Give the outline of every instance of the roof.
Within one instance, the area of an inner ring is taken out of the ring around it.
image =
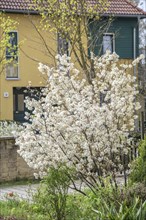
[[[107,14],[122,15],[145,15],[146,17],[146,12],[145,12],[141,9],[139,8],[133,3],[127,0],[109,0],[110,4],[107,12],[106,12]]]
[[[104,13],[107,15],[112,15],[110,14],[117,16],[135,16],[146,17],[146,12],[139,8],[128,0],[109,0],[109,7],[107,11]],[[30,10],[30,4],[32,7],[32,0],[0,0],[0,11],[12,12],[25,13],[29,11],[29,12],[33,12],[36,13],[36,11],[34,10]],[[89,4],[93,4],[93,5],[97,2],[94,0],[86,0],[89,1]]]
[[[30,5],[32,5],[32,0],[0,0],[0,11],[13,12],[26,12],[30,11]]]

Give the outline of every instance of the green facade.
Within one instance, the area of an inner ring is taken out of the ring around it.
[[[134,58],[134,28],[136,28],[136,56],[138,56],[139,38],[138,24],[138,20],[137,18],[129,17],[120,17],[118,18],[114,17],[111,23],[107,20],[109,19],[104,19],[104,22],[91,22],[89,26],[90,28],[90,33],[92,41],[94,41],[94,47],[92,43],[94,50],[90,49],[97,55],[101,55],[102,53],[102,44],[103,34],[106,33],[114,33],[115,35],[115,52],[121,57],[119,58],[132,59]]]

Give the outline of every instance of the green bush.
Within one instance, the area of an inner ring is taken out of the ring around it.
[[[138,198],[135,198],[133,202],[130,206],[128,206],[126,201],[122,202],[119,202],[119,206],[115,205],[114,201],[109,204],[106,203],[106,201],[102,201],[102,203],[100,207],[100,209],[94,209],[94,210],[97,215],[97,216],[96,220],[145,220],[146,218],[146,201],[142,203]]]
[[[130,185],[134,184],[135,183],[143,183],[146,187],[146,139],[142,141],[141,142],[139,146],[139,157],[134,161],[133,162],[131,166],[131,172],[129,177],[129,181]]]
[[[41,186],[34,198],[34,207],[33,207],[36,212],[44,214],[48,214],[48,220],[64,220],[68,217],[66,217],[67,213],[67,202],[69,185],[71,184],[69,175],[67,175],[69,171],[68,170],[65,166],[61,166],[57,168],[50,168],[47,175],[42,182]]]
[[[99,187],[97,193],[96,191],[96,196],[94,193],[90,192],[88,194],[88,207],[90,207],[90,214],[92,214],[96,220],[145,220],[146,218],[146,203],[144,195],[145,190],[145,186],[143,189],[143,185],[139,186],[139,188],[135,186],[136,187],[132,189],[131,187],[131,192],[126,190],[125,188],[115,188],[117,187],[111,185],[109,181],[110,180],[104,180],[104,186],[106,187]],[[135,195],[133,192],[135,188],[135,193]],[[141,196],[141,198],[139,198],[139,193]],[[141,199],[142,197],[143,195],[143,200]],[[95,216],[96,213],[96,218]],[[88,218],[91,219],[93,218]]]
[[[74,171],[69,169],[64,166],[60,166],[60,167],[56,169],[54,168],[49,169],[48,175],[45,177],[37,193],[34,197],[34,203],[32,206],[33,211],[39,214],[44,214],[45,216],[48,215],[48,220],[90,220],[88,219],[96,220],[96,215],[93,211],[92,208],[92,204],[89,192],[85,193],[89,196],[86,196],[76,191],[72,192],[69,191],[69,187],[71,184],[70,177],[74,178]]]
[[[125,190],[123,198],[127,201],[128,205],[129,203],[130,205],[133,200],[135,196],[136,197],[142,200],[143,202],[146,201],[146,187],[143,183],[137,182],[139,183],[133,183],[135,184],[131,185]]]

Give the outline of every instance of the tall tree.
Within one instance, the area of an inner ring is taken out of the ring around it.
[[[49,31],[58,33],[58,42],[59,40],[58,52],[63,55],[68,49],[68,45],[70,45],[69,53],[74,55],[75,59],[78,63],[85,74],[87,79],[90,84],[91,78],[95,75],[93,67],[93,62],[90,58],[89,50],[90,48],[90,52],[94,52],[95,44],[96,46],[100,35],[105,31],[106,33],[108,26],[108,22],[101,19],[101,15],[106,11],[109,5],[108,0],[101,0],[103,1],[97,0],[94,1],[86,0],[32,0],[35,5],[35,9],[38,10],[42,17],[42,24],[44,29],[48,29]],[[99,33],[93,36],[90,30],[91,24],[94,29],[99,29]]]

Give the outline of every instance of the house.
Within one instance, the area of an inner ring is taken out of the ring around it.
[[[16,29],[10,32],[10,43],[17,46],[18,42],[21,42],[18,55],[15,59],[16,65],[8,64],[3,72],[0,76],[0,120],[13,120],[23,122],[25,109],[24,99],[27,94],[25,91],[29,83],[31,87],[38,89],[44,85],[44,80],[37,69],[38,62],[48,63],[50,65],[54,65],[54,61],[53,57],[60,51],[60,47],[65,46],[68,50],[68,44],[61,39],[56,35],[49,32],[43,31],[40,32],[37,28],[40,20],[40,15],[35,11],[30,9],[29,4],[32,0],[1,0],[0,5],[0,11],[6,14],[6,15],[19,22],[19,24]],[[110,4],[108,9],[104,14],[102,18],[106,20],[109,16],[113,18],[113,20],[108,29],[108,30],[99,37],[94,49],[95,54],[100,55],[98,54],[104,53],[105,50],[109,49],[113,52],[114,51],[120,56],[121,62],[129,62],[138,56],[139,50],[139,19],[146,17],[146,13],[127,0],[109,0]],[[90,27],[90,31],[92,36],[98,35],[98,29],[92,24]],[[9,59],[11,55],[6,49],[6,58]]]
[[[141,78],[143,83],[144,92],[143,96],[144,94],[144,111],[145,115],[144,113],[145,128],[146,130],[146,18],[141,20],[139,26],[140,26],[139,30],[140,42],[140,53],[143,53],[145,56],[145,61],[144,59],[143,64],[142,75],[140,71],[139,75],[139,78]],[[138,7],[139,7],[146,12],[146,1],[144,0],[140,0],[136,1],[138,5]]]

